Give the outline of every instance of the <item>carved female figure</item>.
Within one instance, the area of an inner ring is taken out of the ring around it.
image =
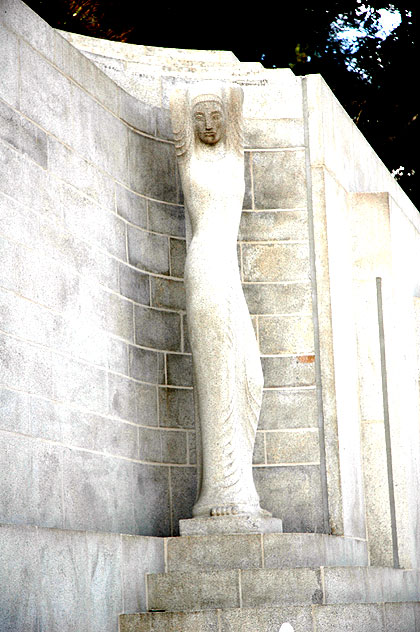
[[[269,514],[261,510],[252,475],[252,456],[262,396],[263,379],[257,343],[242,289],[237,260],[237,237],[244,195],[244,166],[242,132],[242,89],[236,85],[205,81],[183,91],[176,91],[171,98],[171,114],[179,167],[185,202],[187,230],[187,254],[184,277],[186,293],[188,329],[193,358],[195,403],[201,437],[201,470],[198,496],[193,511],[194,517],[239,514]]]

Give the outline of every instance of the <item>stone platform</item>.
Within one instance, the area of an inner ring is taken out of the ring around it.
[[[277,632],[284,622],[290,622],[295,632],[328,632],[348,630],[360,632],[420,632],[419,573],[415,571],[368,566],[367,543],[359,539],[321,534],[259,534],[188,536],[167,539],[164,573],[147,575],[147,613],[120,615],[120,632]]]

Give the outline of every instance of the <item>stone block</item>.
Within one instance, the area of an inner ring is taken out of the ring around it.
[[[418,605],[414,603],[385,603],[384,606],[385,629],[389,632],[396,630],[399,632],[410,632],[418,630],[418,626],[416,624],[416,606],[418,610]]]
[[[19,97],[19,59],[18,48],[19,46],[17,36],[2,26],[0,33],[0,48],[2,51],[3,62],[0,71],[0,97],[15,107],[18,105]],[[3,10],[1,16],[3,19]]]
[[[139,457],[141,461],[160,463],[162,462],[162,454],[161,437],[160,439],[161,431],[156,428],[138,427],[139,439]]]
[[[367,566],[368,559],[366,542],[356,539],[317,533],[295,533],[271,534],[267,533],[263,535],[264,568],[305,567],[332,566]]]
[[[81,295],[81,299],[86,303],[94,304],[92,305],[96,319],[100,327],[112,334],[128,341],[133,341],[134,337],[133,316],[133,305],[130,301],[119,295],[105,290],[97,286],[90,284],[88,288],[83,288]],[[83,291],[89,291],[90,295],[89,300],[83,295]]]
[[[191,387],[193,379],[192,364],[192,358],[191,354],[172,354],[168,353],[166,357],[167,367],[167,384],[173,386],[182,386]]]
[[[196,500],[197,490],[197,472],[195,467],[186,467],[179,466],[170,468],[171,502],[171,510],[172,530],[171,535],[179,535],[179,524],[180,520],[189,519],[192,515],[192,509]]]
[[[137,229],[132,226],[127,226],[128,238],[128,259],[130,264],[143,270],[160,274],[169,274],[169,257],[168,240],[166,236],[161,235]]]
[[[318,424],[318,414],[316,393],[315,389],[294,389],[296,390],[265,389],[263,392],[263,398],[259,424],[260,429],[273,430],[291,428],[305,428],[312,427],[317,428]]]
[[[136,303],[146,305],[150,305],[150,297],[149,276],[130,266],[120,263],[119,266],[119,273],[120,293],[124,296],[131,299]]]
[[[260,316],[258,319],[259,342],[261,353],[266,354],[292,353],[307,354],[313,353],[314,345],[314,333],[313,329],[312,316]]]
[[[2,0],[2,6],[1,19],[5,26],[16,33],[20,37],[26,40],[33,48],[38,50],[46,57],[52,59],[54,48],[54,32],[52,28],[30,8],[24,2],[16,2],[13,0]]]
[[[99,531],[119,533],[137,533],[134,521],[132,463],[128,461],[112,456],[102,455],[74,449],[65,448],[63,452],[63,491],[65,511],[65,517],[64,528],[69,529]]]
[[[121,535],[122,555],[122,580],[124,612],[129,613],[135,613],[146,610],[146,596],[145,573],[160,573],[164,571],[164,542],[162,538]],[[139,560],[141,560],[141,572],[139,572]]]
[[[169,241],[170,259],[170,272],[171,276],[178,278],[184,278],[184,271],[186,255],[186,244],[185,240],[171,238]]]
[[[136,343],[144,346],[164,350],[174,351],[181,350],[181,323],[179,314],[172,312],[149,308],[138,305],[135,308],[135,332]]]
[[[22,42],[20,50],[21,111],[45,130],[51,133],[59,139],[72,147],[75,140],[73,129],[74,117],[74,111],[78,111],[73,99],[73,92],[71,82],[32,48]],[[83,124],[86,124],[87,118],[82,118]],[[41,84],[43,89],[39,90]]]
[[[312,532],[324,532],[323,504],[319,465],[296,465],[282,467],[278,466],[264,467],[254,467],[254,480],[259,494],[262,507],[283,520],[284,531],[301,533]]]
[[[119,620],[120,632],[150,632],[151,628],[155,632],[177,632],[181,630],[185,632],[218,632],[219,628],[217,611],[205,611],[201,612],[162,612],[148,613],[133,615],[121,615]],[[153,624],[153,628],[149,627]]]
[[[23,156],[9,145],[3,143],[0,155],[0,175],[1,191],[14,200],[34,210],[44,213],[50,213],[54,216],[61,216],[61,209],[50,209],[48,205],[48,178],[46,172],[39,165]],[[16,187],[16,182],[20,183],[20,187]]]
[[[78,190],[71,186],[62,184],[64,211],[64,219],[65,225],[71,233],[91,243],[97,244],[101,248],[118,258],[124,261],[127,259],[126,237],[126,224],[116,215],[101,208],[89,198],[81,194]]]
[[[250,152],[246,151],[244,153],[244,172],[245,190],[243,202],[243,209],[250,209],[254,208],[253,202],[252,187],[252,157]]]
[[[382,604],[355,604],[344,604],[313,607],[313,616],[315,628],[327,632],[334,632],[338,629],[343,632],[375,632],[386,632]]]
[[[265,432],[267,459],[267,463],[273,464],[310,463],[319,463],[320,459],[320,452],[318,434],[318,429],[314,430],[298,430]]]
[[[75,152],[51,136],[48,136],[48,168],[50,172],[68,184],[72,185],[77,188],[80,193],[91,198],[100,206],[109,211],[115,211],[115,205],[114,184],[113,180],[96,167],[82,158]],[[117,212],[118,210],[118,193],[119,185],[115,185],[117,188]],[[119,214],[124,217],[122,213]]]
[[[238,571],[211,571],[204,573],[194,572],[182,573],[169,573],[161,575],[147,575],[148,598],[147,603],[148,610],[166,610],[170,611],[191,610],[203,610],[227,607],[239,607],[240,593]]]
[[[112,111],[117,114],[118,112],[119,91],[114,82],[82,53],[69,42],[57,29],[54,33],[54,63],[62,72],[73,79],[100,102],[105,105]]]
[[[319,569],[303,568],[293,569],[249,569],[241,571],[241,590],[243,607],[256,607],[271,606],[283,603],[295,604],[300,603],[307,603],[311,604],[322,603],[323,592],[321,580],[321,574]]]
[[[173,135],[170,114],[169,110],[159,106],[155,106],[156,124],[156,136],[161,139],[166,140],[173,140]]]
[[[243,273],[244,281],[253,282],[305,281],[309,281],[309,252],[307,243],[277,243],[253,244],[243,243],[242,248]]]
[[[153,136],[156,136],[156,109],[151,105],[141,101],[137,98],[124,90],[120,90],[120,105],[119,114],[121,119],[137,130]]]
[[[53,375],[51,380],[53,388],[54,399],[60,402],[65,402],[77,405],[98,414],[108,414],[108,394],[107,375],[105,371],[89,365],[55,353],[53,360]]]
[[[117,213],[126,220],[140,228],[147,229],[147,199],[133,192],[117,183],[115,183],[116,207]]]
[[[73,84],[72,95],[73,111],[78,112],[78,116],[73,119],[73,138],[70,144],[83,157],[108,173],[123,184],[128,184],[128,137],[127,126],[122,121],[101,105],[82,89]]]
[[[253,152],[252,162],[254,189],[254,203],[256,209],[286,209],[305,208],[307,204],[306,193],[305,154],[303,149],[271,152],[269,151]]]
[[[65,423],[65,417],[63,407],[50,400],[32,396],[29,400],[29,404],[28,408],[30,424],[30,434],[35,437],[61,442],[65,441],[66,434],[63,429],[67,430]],[[78,417],[76,412],[75,417]]]
[[[41,595],[38,616],[41,629],[64,630],[76,629],[82,632],[88,632],[89,626],[86,615],[89,610],[88,597],[90,590],[86,565],[88,550],[85,533],[40,530],[38,534],[38,564],[40,591]],[[58,586],[58,577],[60,581]]]
[[[266,608],[245,608],[224,610],[220,612],[221,632],[254,632],[259,629],[264,630],[264,632],[279,632],[283,623],[289,623],[293,628],[293,632],[312,632],[312,615],[310,606],[289,606],[285,605]]]
[[[369,535],[369,544],[371,563],[376,566],[393,566],[393,550],[387,464],[384,422],[367,422],[361,424],[362,446],[362,451],[367,528]]]
[[[244,118],[277,120],[278,119],[292,119],[303,116],[302,111],[302,99],[301,78],[294,75],[292,71],[288,68],[271,70],[265,70],[265,76],[269,79],[265,84],[265,78],[262,82],[258,80],[254,83],[245,86],[244,113]]]
[[[152,614],[143,612],[142,613],[132,614],[120,614],[118,621],[119,628],[119,632],[150,632],[151,618]]]
[[[178,180],[174,146],[170,143],[164,142],[141,135],[129,129],[129,183],[132,190],[154,199],[174,204],[181,204],[180,188]]]
[[[159,424],[161,427],[194,428],[194,412],[193,393],[192,389],[168,388],[159,388]]]
[[[128,346],[126,342],[119,339],[110,337],[108,340],[108,358],[107,367],[113,372],[117,372],[125,375],[129,375],[128,360]]]
[[[158,202],[149,199],[148,204],[148,209],[149,229],[152,231],[176,237],[185,237],[185,218],[183,206]]]
[[[266,119],[253,119],[244,119],[244,128],[245,146],[254,149],[263,148],[267,149],[293,147],[302,147],[304,144],[304,132],[303,119],[295,118],[290,118],[274,120]]]
[[[0,463],[2,486],[0,493],[0,513],[2,522],[20,524],[34,524],[51,527],[60,528],[63,524],[63,506],[61,492],[62,469],[61,460],[61,447],[41,442],[35,442],[25,437],[12,435],[2,432],[0,446],[1,452]]]
[[[253,464],[266,464],[266,460],[265,437],[265,433],[257,430],[256,437],[254,446],[253,457]]]
[[[304,355],[302,356],[267,356],[261,358],[264,377],[264,383],[265,387],[288,387],[311,386],[315,384],[315,355]]]
[[[248,307],[251,314],[275,314],[302,313],[310,314],[312,309],[311,302],[311,289],[308,282],[286,283],[274,283],[244,283],[243,288]]]
[[[90,449],[95,451],[133,459],[138,457],[138,436],[137,427],[117,420],[90,414],[72,409],[64,409],[59,418],[61,424],[63,441],[65,445]]]
[[[0,584],[2,588],[0,615],[0,628],[5,632],[14,632],[18,630],[24,630],[30,632],[38,632],[38,623],[37,610],[41,598],[40,591],[39,563],[36,544],[37,538],[37,531],[35,527],[19,527],[4,524],[0,526]]]
[[[3,430],[10,430],[24,434],[30,434],[31,424],[29,409],[29,398],[27,394],[2,387],[0,389],[0,409],[2,412],[0,418],[0,428]]]
[[[133,533],[163,537],[171,534],[170,502],[169,479],[169,468],[158,465],[152,465],[136,463],[132,463],[132,471],[134,479],[134,487],[132,493],[131,500],[125,501],[134,508],[135,529]]]
[[[129,368],[130,374],[134,379],[155,384],[165,384],[164,358],[164,354],[152,350],[144,349],[131,345],[129,348]]]
[[[139,424],[147,426],[158,426],[158,400],[157,389],[155,386],[136,383],[135,391],[136,401],[136,419]]]
[[[26,392],[47,397],[52,397],[53,393],[53,371],[50,353],[48,351],[43,355],[39,354],[39,347],[32,345],[27,342],[7,336],[0,335],[0,382],[5,386],[15,390]]]
[[[304,240],[308,239],[307,210],[292,211],[286,210],[273,210],[271,211],[243,211],[240,225],[238,239],[244,241]]]
[[[185,291],[183,282],[172,279],[168,279],[160,277],[150,277],[151,295],[151,305],[155,307],[174,310],[186,310],[185,299]]]
[[[406,571],[399,569],[366,566],[368,567],[324,567],[325,603],[378,602],[413,601],[418,600],[418,573],[414,571]]]
[[[90,279],[115,291],[119,292],[118,269],[118,263],[114,258],[103,251],[95,244],[86,242],[83,238],[72,234],[54,219],[46,216],[39,220],[39,246],[43,253],[43,257],[50,259],[59,269],[65,261],[66,267],[76,271],[86,279]],[[65,203],[63,198],[59,205]]]
[[[169,539],[167,543],[167,572],[180,571],[184,572],[193,571],[205,571],[217,570],[255,568],[263,568],[262,538],[260,534],[237,534],[233,535],[187,536]]]
[[[109,404],[109,411],[111,415],[120,417],[133,423],[137,422],[137,384],[133,379],[116,374],[108,373]]]
[[[31,246],[39,233],[39,225],[38,218],[33,214],[29,214],[25,208],[19,203],[0,192],[0,231],[3,236],[26,246]],[[2,267],[4,271],[1,278],[3,287],[16,287],[12,282],[13,275],[11,270],[5,270],[6,265],[15,266],[14,261],[7,260],[10,254],[10,249],[16,249],[15,245],[10,244],[2,239],[1,242],[1,258]],[[9,278],[9,283],[6,282]]]
[[[187,433],[188,455],[188,463],[191,465],[197,465],[197,444],[196,433],[189,431]]]
[[[47,136],[45,132],[4,103],[0,101],[0,139],[10,145],[45,169],[47,166]]]
[[[173,430],[162,430],[161,433],[162,455],[162,463],[179,464],[187,464],[187,433],[181,430],[177,431]]]
[[[88,590],[86,595],[88,603],[87,613],[88,627],[101,630],[112,629],[123,606],[123,598],[121,586],[122,565],[121,536],[110,533],[88,533],[86,534],[87,548],[87,563],[85,563],[88,585]]]

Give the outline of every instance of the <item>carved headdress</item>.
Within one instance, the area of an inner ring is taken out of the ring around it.
[[[206,101],[216,101],[221,105],[226,121],[226,135],[225,142],[228,149],[243,157],[243,134],[242,130],[243,124],[242,114],[243,92],[241,87],[235,84],[225,82],[208,80],[193,84],[183,90],[179,89],[172,92],[170,103],[172,126],[175,142],[176,153],[179,161],[183,161],[188,159],[193,149],[194,137],[192,115],[193,107],[198,103]]]

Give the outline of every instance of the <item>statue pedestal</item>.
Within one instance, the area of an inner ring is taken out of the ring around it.
[[[282,520],[271,516],[259,515],[238,515],[234,516],[222,516],[202,517],[180,520],[179,525],[181,536],[201,535],[224,534],[259,533],[282,533],[283,529]]]

